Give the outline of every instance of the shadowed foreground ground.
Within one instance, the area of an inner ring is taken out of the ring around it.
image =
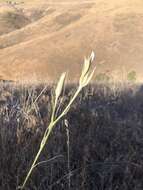
[[[70,154],[70,169],[71,173],[69,181],[69,173],[67,152],[67,131],[63,121],[57,125],[51,136],[49,143],[42,154],[40,160],[46,160],[57,156],[56,158],[37,167],[34,171],[27,185],[27,190],[116,190],[139,190],[143,189],[143,103],[142,88],[137,86],[119,87],[112,88],[102,85],[95,85],[84,90],[77,99],[70,112],[66,118],[69,122],[70,144],[69,148]],[[0,190],[15,190],[17,186],[21,183],[36,153],[44,130],[48,124],[51,111],[51,105],[50,103],[52,91],[49,87],[38,100],[32,110],[31,104],[44,87],[16,87],[12,85],[1,84],[0,103]],[[75,88],[71,87],[65,90],[64,101],[66,102],[73,92]],[[71,183],[69,188],[69,183]]]

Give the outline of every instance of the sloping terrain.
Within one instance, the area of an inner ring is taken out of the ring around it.
[[[138,81],[142,81],[143,63],[142,65],[143,55],[143,0],[123,0],[117,1],[109,0],[108,2],[104,0],[88,1],[51,1],[42,1],[44,2],[38,1],[24,1],[18,4],[15,2],[14,6],[18,10],[22,10],[23,15],[29,22],[25,23],[25,20],[22,19],[21,25],[17,28],[9,30],[5,29],[5,34],[0,35],[0,74],[1,78],[11,80],[34,80],[38,81],[41,80],[52,81],[58,78],[61,72],[68,70],[72,83],[79,76],[79,72],[83,61],[83,57],[88,54],[93,50],[96,52],[97,74],[103,73],[110,76],[114,80],[123,80],[127,78],[127,73],[133,71],[136,73]],[[1,2],[1,7],[6,3]]]
[[[14,7],[8,5],[4,5],[0,7],[0,35],[4,35],[3,34],[11,32],[17,29],[19,29],[23,27],[27,24],[29,23],[28,17],[27,19],[22,13],[21,15],[21,12],[16,10]]]

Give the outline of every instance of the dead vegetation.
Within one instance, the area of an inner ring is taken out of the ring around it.
[[[70,145],[69,149],[70,155],[70,174],[68,164],[67,132],[63,121],[59,122],[53,132],[48,144],[45,148],[40,158],[40,161],[45,161],[34,170],[32,177],[29,181],[26,189],[32,189],[41,190],[68,189],[69,185],[69,175],[70,177],[70,188],[81,190],[85,189],[122,190],[141,190],[143,185],[143,160],[142,139],[143,133],[142,126],[143,122],[142,111],[143,100],[142,95],[142,87],[131,85],[127,87],[120,86],[112,87],[101,84],[100,85],[90,86],[82,92],[73,105],[70,113],[65,118],[68,122],[69,127]],[[27,115],[30,106],[43,89],[44,87],[40,86],[32,87],[18,87],[11,85],[1,84],[0,117],[1,124],[0,129],[0,163],[1,167],[0,174],[0,188],[4,190],[14,190],[21,184],[28,169],[37,151],[45,129],[50,121],[50,117],[52,109],[51,101],[53,96],[53,89],[48,87],[40,97],[32,111]],[[75,86],[69,86],[65,91],[63,99],[63,107],[71,97],[75,90]]]

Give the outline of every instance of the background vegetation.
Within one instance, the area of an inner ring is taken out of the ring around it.
[[[69,127],[65,127],[65,123],[63,119],[53,131],[48,144],[40,157],[40,161],[45,161],[36,168],[26,186],[26,190],[61,190],[65,189],[78,190],[116,190],[141,190],[143,186],[143,146],[142,142],[143,132],[143,108],[142,87],[133,85],[128,86],[122,85],[109,85],[99,84],[101,85],[90,86],[86,89],[82,91],[73,106],[66,118]],[[0,94],[0,185],[0,189],[5,190],[15,190],[23,180],[29,168],[38,149],[43,133],[49,122],[52,107],[51,102],[53,91],[51,87],[37,86],[33,87],[15,86],[16,85],[2,83]],[[70,86],[64,91],[63,106],[70,98],[75,90],[75,86]],[[42,90],[44,91],[34,105],[33,103]]]

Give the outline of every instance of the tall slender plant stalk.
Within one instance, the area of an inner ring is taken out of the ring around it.
[[[66,77],[66,73],[63,73],[60,78],[57,85],[55,92],[55,99],[53,107],[53,109],[50,122],[45,132],[42,140],[38,151],[28,172],[26,176],[22,185],[18,188],[22,190],[25,188],[27,182],[31,175],[34,168],[38,165],[37,163],[40,156],[45,146],[49,139],[51,133],[53,129],[60,120],[67,114],[71,107],[71,106],[79,94],[82,89],[88,84],[93,76],[95,69],[95,67],[91,72],[90,70],[92,62],[94,59],[94,52],[92,52],[90,56],[91,57],[85,58],[84,64],[80,78],[79,83],[79,85],[75,93],[67,105],[64,109],[59,116],[56,117],[55,115],[58,102],[59,98],[64,87]]]

